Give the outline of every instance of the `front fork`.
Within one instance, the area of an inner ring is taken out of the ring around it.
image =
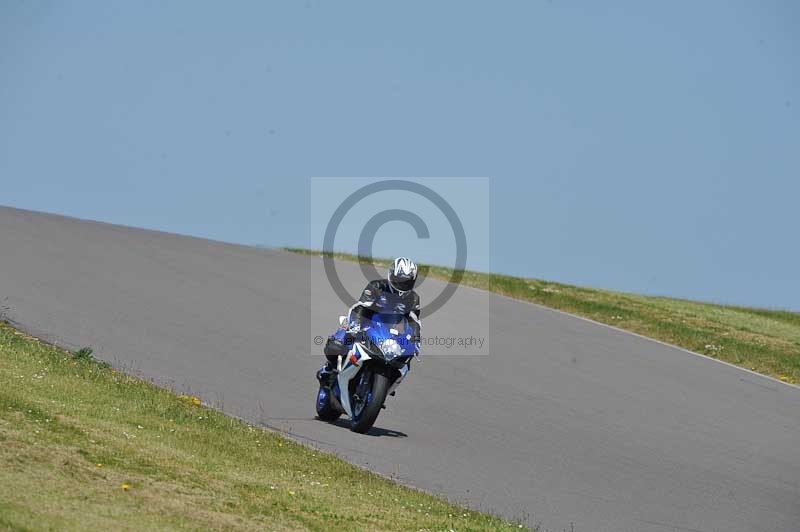
[[[356,387],[355,392],[353,398],[356,402],[360,401],[367,397],[371,389],[371,378],[373,374],[371,371],[362,371],[360,375],[359,382]]]

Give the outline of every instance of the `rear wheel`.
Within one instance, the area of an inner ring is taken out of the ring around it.
[[[382,375],[374,373],[371,376],[371,385],[368,389],[369,391],[364,398],[360,398],[353,406],[353,416],[351,420],[351,430],[358,433],[366,433],[373,425],[379,414],[386,397],[389,387],[389,379]]]
[[[341,414],[340,412],[332,407],[330,399],[331,390],[329,388],[321,386],[318,392],[316,404],[316,409],[317,417],[321,420],[330,422],[336,420]]]

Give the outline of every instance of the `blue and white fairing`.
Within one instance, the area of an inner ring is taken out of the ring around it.
[[[348,392],[350,381],[357,376],[365,363],[370,360],[390,366],[399,372],[399,377],[393,382],[389,394],[398,386],[408,372],[408,360],[419,353],[418,346],[413,335],[413,329],[404,315],[392,314],[374,314],[371,320],[366,320],[362,325],[362,337],[352,345],[347,354],[339,363],[338,386],[334,386],[334,393],[347,414],[352,418],[354,415]],[[341,342],[346,342],[345,331],[341,329],[333,335]]]

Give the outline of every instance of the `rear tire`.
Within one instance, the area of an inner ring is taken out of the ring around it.
[[[351,430],[357,433],[366,433],[373,425],[385,401],[389,387],[389,381],[387,377],[376,373],[374,374],[371,389],[371,395],[369,401],[364,407],[357,419],[351,419]]]
[[[318,391],[316,406],[316,411],[318,419],[329,422],[333,421],[339,418],[341,414],[340,412],[332,407],[330,400],[330,396],[331,392],[330,388],[323,387],[321,386]]]

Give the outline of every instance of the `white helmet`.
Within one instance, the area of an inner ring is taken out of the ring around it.
[[[402,294],[413,289],[417,278],[417,265],[410,259],[406,257],[398,257],[388,269],[388,281],[391,288],[396,291]]]

